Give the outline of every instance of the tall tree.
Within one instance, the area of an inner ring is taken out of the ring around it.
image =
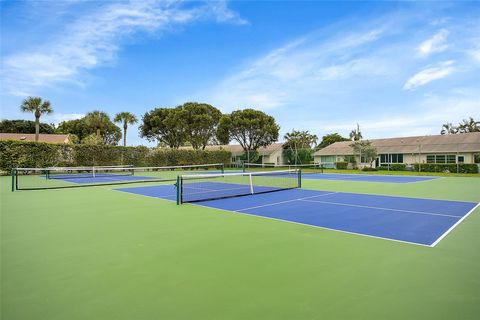
[[[351,131],[349,135],[350,139],[353,141],[358,141],[362,139],[363,137],[358,124],[357,123],[357,128]]]
[[[41,97],[27,97],[22,103],[20,107],[22,112],[29,112],[34,113],[35,117],[35,141],[38,141],[39,137],[40,127],[40,118],[42,114],[49,114],[53,112],[50,102],[48,100],[42,101]]]
[[[100,140],[101,135],[101,131],[107,126],[109,122],[111,122],[109,117],[107,113],[106,113],[102,111],[96,110],[86,114],[85,119],[86,123],[93,128],[95,128],[97,141],[98,140]]]
[[[0,121],[0,132],[5,133],[22,133],[31,134],[35,133],[36,129],[35,122],[27,120],[9,120],[5,119],[5,120]],[[51,134],[55,132],[55,129],[53,125],[44,123],[39,123],[39,132],[42,133]]]
[[[186,140],[186,135],[184,126],[184,122],[182,119],[183,114],[181,108],[157,108],[145,113],[142,119],[142,124],[140,127],[140,136],[145,138],[150,141],[157,141],[159,145],[165,145],[171,148],[178,148],[184,144]]]
[[[459,124],[458,128],[459,133],[465,133],[476,132],[480,132],[480,121],[476,121],[471,117],[468,118],[470,119],[464,119],[462,123]]]
[[[458,133],[458,127],[453,126],[452,123],[446,123],[442,125],[442,129],[440,133],[443,135],[450,134],[454,134]]]
[[[123,124],[123,130],[124,128],[123,135],[123,145],[126,146],[126,137],[127,129],[129,124],[134,124],[138,122],[137,118],[132,113],[126,112],[120,112],[115,115],[114,122],[121,123]]]
[[[315,147],[318,140],[318,138],[315,134],[311,134],[308,130],[302,131],[292,130],[292,132],[286,133],[284,136],[285,141],[284,148],[301,149],[311,149]]]
[[[185,131],[185,140],[195,149],[203,149],[214,139],[222,113],[216,108],[208,104],[192,102],[187,102],[180,107],[182,115],[182,119]]]
[[[65,121],[60,123],[56,130],[57,133],[71,134],[77,136],[80,143],[84,143],[84,139],[88,137],[89,143],[94,140],[90,135],[94,134],[96,143],[101,143],[109,145],[117,145],[122,135],[121,130],[114,123],[109,120],[104,124],[102,133],[101,138],[97,142],[96,132],[96,128],[90,123],[88,118],[84,117],[84,118],[72,120]]]
[[[354,154],[358,154],[360,158],[360,164],[361,162],[362,155],[364,157],[366,161],[370,164],[370,168],[378,155],[376,147],[372,145],[370,141],[366,140],[367,141],[356,141],[350,145],[352,148],[354,152]]]
[[[322,141],[318,144],[316,148],[317,150],[320,149],[324,148],[336,142],[347,141],[351,140],[343,137],[337,133],[331,133],[333,134],[328,134],[322,137]]]
[[[223,143],[227,143],[231,140],[235,140],[241,145],[245,152],[255,151],[260,147],[265,147],[278,140],[279,132],[280,127],[276,123],[274,118],[264,113],[264,112],[252,109],[235,110],[230,114],[222,116],[218,127],[217,136],[218,140]]]
[[[308,131],[302,131],[292,130],[292,131],[284,135],[285,142],[283,146],[284,151],[283,152],[284,157],[287,159],[288,163],[293,163],[297,164],[308,163],[313,159],[313,149],[316,145],[318,138],[316,135],[312,134]]]

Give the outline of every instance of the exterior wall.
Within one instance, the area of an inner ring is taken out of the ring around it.
[[[283,151],[284,150],[280,149],[269,154],[263,155],[262,162],[263,163],[272,163],[277,165],[281,165],[285,164],[284,158],[283,155]]]
[[[438,153],[418,154],[403,154],[403,163],[406,164],[423,163],[427,163],[427,155],[434,155],[432,154],[441,155],[457,155],[457,153],[447,152],[436,152]],[[333,163],[330,161],[325,162],[324,160],[328,157],[333,158],[331,157],[338,159],[334,162],[342,161],[344,160],[344,156],[315,156],[314,159],[315,163],[324,164],[327,168]],[[458,155],[464,156],[464,163],[469,164],[474,163],[474,157],[475,153],[470,152],[458,153]],[[360,163],[360,160],[358,156],[356,156],[357,163],[362,167],[365,166],[369,166],[369,163]]]

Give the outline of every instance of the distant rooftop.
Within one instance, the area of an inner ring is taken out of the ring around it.
[[[368,139],[377,149],[378,154],[395,153],[422,153],[445,152],[480,152],[480,132],[474,132],[472,133],[455,134],[445,135],[433,135],[391,138],[377,139]],[[315,152],[314,156],[329,155],[350,155],[354,153],[350,146],[354,141],[337,142]]]
[[[54,143],[61,144],[65,143],[69,143],[69,136],[66,134],[40,134],[38,142]],[[6,140],[27,141],[35,141],[35,134],[13,133],[0,133],[0,140]]]

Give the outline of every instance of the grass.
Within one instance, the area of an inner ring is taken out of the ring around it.
[[[276,319],[476,319],[480,313],[480,240],[480,209],[473,213],[435,248],[430,248],[359,236],[188,205],[177,206],[172,202],[113,191],[106,187],[10,192],[9,177],[0,177],[1,243],[1,305],[0,319],[63,319]],[[480,178],[449,177],[414,183],[404,184],[316,180],[304,179],[304,188],[327,190],[480,202]]]

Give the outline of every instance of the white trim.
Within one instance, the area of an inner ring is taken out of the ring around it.
[[[320,195],[312,196],[307,197],[299,198],[288,200],[261,205],[257,206],[234,210],[232,211],[238,212],[253,209],[264,207],[272,206],[296,201],[300,201],[306,199],[324,196],[338,193],[336,192],[332,192],[324,194]]]
[[[430,245],[432,247],[434,247],[444,238],[455,228],[464,220],[473,212],[478,208],[480,207],[480,203],[479,203],[474,207],[458,221],[440,236],[435,242]]]
[[[320,201],[304,199],[299,199],[299,201],[310,202],[319,203],[332,204],[336,205],[353,207],[364,208],[375,209],[379,210],[394,211],[410,213],[429,215],[438,216],[442,216],[449,217],[457,219],[461,218],[463,216],[457,216],[445,214],[427,212],[419,211],[408,210],[398,209],[387,208],[370,206],[351,204],[335,202],[327,201]]]
[[[249,216],[266,219],[289,223],[294,224],[321,229],[337,232],[367,237],[372,238],[385,240],[402,243],[415,245],[423,247],[432,247],[429,245],[401,240],[376,236],[365,234],[348,231],[319,226],[298,222],[287,220],[262,216],[248,213],[223,209],[199,204],[197,203],[187,203],[187,205],[202,206],[200,207],[208,208],[216,210],[223,211],[230,213],[236,213]],[[170,199],[166,201],[171,201]]]

